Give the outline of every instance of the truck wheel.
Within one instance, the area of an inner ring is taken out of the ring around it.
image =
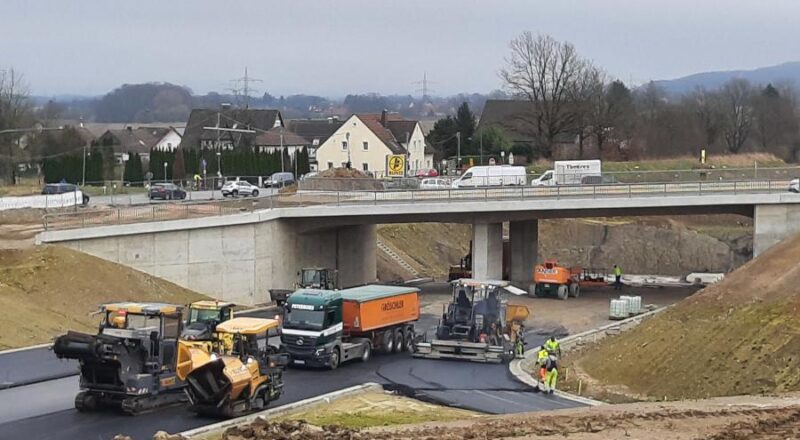
[[[329,368],[330,370],[334,370],[339,366],[340,360],[340,350],[338,347],[334,347],[333,351],[332,351],[330,359]]]
[[[392,331],[387,330],[383,332],[382,339],[382,349],[383,353],[389,354],[393,352],[394,344],[394,336]]]
[[[536,284],[530,284],[529,287],[528,292],[528,296],[531,297],[538,297],[536,289]]]
[[[413,328],[407,328],[404,334],[404,351],[409,352],[413,352],[415,336]]]
[[[76,409],[80,412],[85,412],[94,411],[97,407],[97,400],[95,396],[89,393],[84,391],[77,394],[75,398],[74,405]]]
[[[560,285],[557,290],[557,296],[559,299],[566,300],[568,297],[568,289],[566,285]]]
[[[402,352],[404,347],[404,334],[401,328],[397,328],[393,330],[394,338],[394,343],[393,352],[396,353]]]
[[[368,341],[366,344],[365,342],[365,347],[361,357],[361,362],[367,362],[369,359],[371,355],[371,345]]]
[[[578,298],[580,295],[580,285],[576,283],[577,284],[574,284],[570,285],[570,296],[574,298]]]

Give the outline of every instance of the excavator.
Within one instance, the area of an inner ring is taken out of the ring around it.
[[[514,346],[522,336],[522,325],[529,315],[527,306],[509,304],[505,294],[522,295],[526,292],[511,286],[507,281],[491,280],[459,279],[451,282],[452,299],[444,308],[434,338],[428,342],[427,335],[422,335],[422,340],[415,342],[413,355],[420,358],[439,359],[457,359],[489,363],[500,363],[509,361],[514,358]]]
[[[268,331],[279,326],[279,320],[240,317],[228,320],[217,325],[211,347],[195,344],[189,341],[180,341],[178,348],[177,377],[186,383],[186,394],[190,403],[190,409],[200,415],[219,417],[236,417],[264,409],[268,404],[281,396],[283,389],[283,372],[290,361],[288,355],[279,353],[278,348],[268,345]]]

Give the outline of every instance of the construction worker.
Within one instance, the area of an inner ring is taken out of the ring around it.
[[[556,339],[553,335],[546,341],[544,346],[548,353],[549,354],[560,357],[561,355],[560,344],[556,340]]]
[[[545,363],[546,376],[544,382],[544,392],[551,394],[553,394],[556,388],[558,376],[558,369],[557,360],[555,356],[551,354],[548,357]]]
[[[514,329],[515,342],[515,357],[522,358],[524,357],[524,347],[523,330],[524,328],[522,324],[512,324],[512,329],[516,328]]]
[[[622,284],[621,280],[622,272],[621,268],[617,265],[615,264],[613,267],[614,272],[615,280],[614,286],[615,290],[621,290],[622,288]]]

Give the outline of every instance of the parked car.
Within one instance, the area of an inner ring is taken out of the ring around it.
[[[265,180],[264,185],[265,187],[269,187],[280,188],[291,185],[295,183],[295,178],[292,172],[276,172],[269,178]]]
[[[87,206],[91,197],[81,190],[81,188],[76,185],[67,183],[52,183],[50,184],[45,184],[42,189],[41,194],[45,195],[56,194],[61,194],[78,191],[82,191],[82,204]]]
[[[439,178],[424,178],[420,183],[419,188],[423,190],[430,189],[449,189],[451,186],[447,180]]]
[[[796,193],[800,193],[800,178],[791,179],[788,190],[791,192]]]
[[[434,169],[421,169],[416,171],[415,176],[419,178],[434,177],[438,177],[439,175],[438,171]]]
[[[187,194],[183,189],[172,183],[153,183],[148,192],[149,199],[152,200],[158,199],[165,200],[182,200],[186,198]]]
[[[244,180],[237,181],[229,181],[224,184],[221,189],[221,192],[224,197],[229,197],[227,196],[235,197],[239,195],[256,197],[259,193],[258,187]]]
[[[303,180],[313,178],[318,176],[319,174],[320,173],[316,171],[312,171],[310,172],[305,174],[300,177],[300,180]]]

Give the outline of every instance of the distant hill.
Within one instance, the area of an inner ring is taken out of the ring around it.
[[[783,64],[749,70],[722,71],[699,73],[676,79],[655,81],[656,84],[670,94],[683,94],[691,91],[698,87],[702,87],[709,90],[716,89],[732,78],[742,78],[756,84],[764,84],[790,81],[800,85],[800,62],[788,62]]]

